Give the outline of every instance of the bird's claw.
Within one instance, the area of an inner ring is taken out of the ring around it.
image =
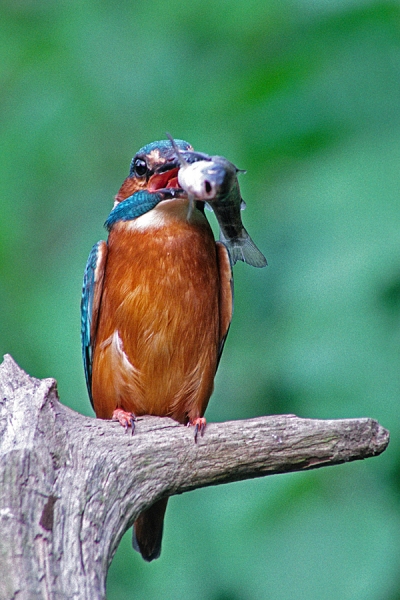
[[[191,418],[187,424],[188,427],[193,426],[194,426],[194,440],[196,444],[197,440],[197,439],[199,432],[201,437],[203,437],[205,428],[206,426],[206,419],[203,417],[198,417],[193,419],[192,420]]]
[[[136,418],[134,414],[130,412],[125,411],[122,409],[115,409],[112,416],[112,421],[118,421],[122,427],[124,427],[126,434],[128,431],[130,427],[132,435],[134,435]]]

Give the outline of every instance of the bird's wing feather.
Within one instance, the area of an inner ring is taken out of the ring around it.
[[[220,280],[220,299],[219,303],[220,309],[220,334],[219,339],[218,362],[219,363],[232,318],[233,310],[233,297],[234,295],[232,269],[228,251],[225,245],[220,242],[216,242],[218,264]]]
[[[106,242],[100,241],[94,245],[89,255],[84,275],[81,304],[81,332],[82,354],[83,358],[86,382],[90,400],[93,406],[92,391],[92,367],[93,351],[98,321],[99,311],[102,293],[106,260],[108,251]]]

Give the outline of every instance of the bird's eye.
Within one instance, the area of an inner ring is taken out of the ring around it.
[[[137,157],[134,161],[134,171],[135,175],[139,177],[143,177],[147,172],[147,167],[146,162],[142,159]]]

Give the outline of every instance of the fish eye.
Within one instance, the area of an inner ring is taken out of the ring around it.
[[[139,158],[135,158],[133,162],[133,166],[134,174],[138,177],[143,177],[147,172],[147,167],[146,163],[143,159]]]

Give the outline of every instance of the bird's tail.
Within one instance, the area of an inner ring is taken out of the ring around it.
[[[134,523],[132,544],[135,550],[141,553],[142,557],[149,562],[159,557],[161,552],[164,516],[167,505],[168,498],[163,498],[155,503],[148,509],[140,514]]]

